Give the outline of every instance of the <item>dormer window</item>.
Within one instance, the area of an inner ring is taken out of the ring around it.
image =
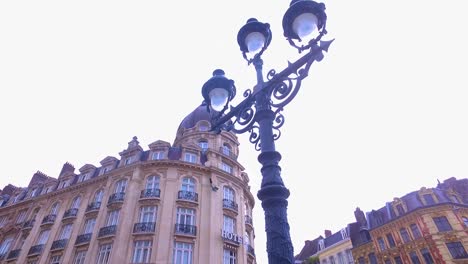
[[[38,195],[38,188],[33,188],[31,192],[30,197],[32,198]]]
[[[435,203],[435,202],[434,198],[432,194],[424,194],[423,197],[426,205],[434,205]]]
[[[318,244],[319,248],[319,250],[323,250],[325,247],[324,243],[324,239],[320,239]]]
[[[397,204],[399,205],[396,205],[396,208],[399,216],[403,215],[405,212],[403,206],[401,204]]]
[[[58,189],[60,189],[64,188],[68,186],[68,181],[66,180],[62,181],[59,183]]]
[[[344,239],[348,238],[348,234],[346,228],[345,230],[344,228],[340,230],[342,238]]]
[[[186,152],[184,156],[184,161],[192,163],[197,163],[197,160],[198,158],[196,154],[190,152]]]
[[[164,151],[157,151],[153,152],[152,156],[152,160],[161,160],[165,158],[164,153]]]
[[[199,126],[199,130],[203,132],[206,131],[208,131],[208,126],[205,124],[200,124]]]
[[[452,202],[456,203],[460,203],[460,201],[456,195],[450,195],[450,198]]]

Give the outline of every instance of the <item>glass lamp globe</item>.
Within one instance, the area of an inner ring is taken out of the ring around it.
[[[245,43],[247,47],[249,53],[255,53],[257,52],[264,47],[266,41],[265,37],[262,33],[258,32],[252,32],[248,34],[245,39]]]
[[[218,112],[221,112],[226,104],[228,100],[229,94],[227,90],[223,88],[214,88],[209,92],[209,96],[211,104],[210,104],[212,109]]]
[[[314,14],[310,13],[303,13],[295,18],[293,22],[292,27],[294,31],[299,37],[300,39],[305,40],[311,39],[314,34],[311,33],[314,33],[317,29],[318,20],[317,18]]]

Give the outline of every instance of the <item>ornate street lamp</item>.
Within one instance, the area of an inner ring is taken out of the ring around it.
[[[278,73],[274,70],[270,70],[267,75],[267,81],[263,80],[262,63],[261,56],[268,46],[272,37],[269,24],[260,22],[254,18],[248,19],[247,23],[240,29],[237,38],[243,56],[249,64],[254,64],[257,75],[257,83],[253,89],[248,89],[243,93],[244,99],[237,106],[229,108],[230,101],[234,98],[236,91],[233,81],[225,77],[224,71],[218,69],[213,72],[213,77],[202,86],[202,94],[208,109],[212,116],[211,125],[212,130],[218,132],[225,130],[240,134],[246,132],[250,133],[249,139],[260,152],[258,159],[261,164],[262,181],[260,190],[257,195],[261,201],[265,214],[265,226],[267,237],[267,248],[269,263],[273,264],[294,263],[293,248],[291,241],[287,216],[287,199],[290,193],[283,183],[279,162],[282,156],[276,151],[274,141],[278,139],[281,134],[280,129],[283,125],[285,120],[281,112],[286,105],[295,97],[299,90],[303,79],[308,76],[309,69],[314,61],[321,61],[333,40],[329,41],[321,41],[322,36],[326,33],[326,23],[325,4],[308,0],[293,0],[283,18],[283,25],[284,35],[291,45],[297,49],[299,53],[306,52],[303,56]]]

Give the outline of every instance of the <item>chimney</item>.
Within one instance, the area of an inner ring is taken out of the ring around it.
[[[332,234],[331,230],[325,230],[325,238],[327,238],[332,235]]]

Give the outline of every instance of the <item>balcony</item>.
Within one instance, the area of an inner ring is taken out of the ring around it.
[[[9,260],[17,259],[21,251],[21,249],[16,249],[11,251],[10,251],[6,259]]]
[[[159,199],[160,197],[160,189],[146,189],[142,191],[141,190],[140,200],[145,199]]]
[[[45,216],[42,221],[41,225],[46,225],[53,224],[55,222],[56,216],[55,214],[48,214],[50,215]]]
[[[255,258],[255,253],[254,249],[251,245],[247,245],[247,253],[251,256]]]
[[[6,253],[2,253],[4,254],[0,254],[0,261],[4,260],[6,256]]]
[[[44,247],[44,244],[40,244],[38,245],[33,246],[29,249],[28,254],[28,256],[38,255],[41,254]]]
[[[189,201],[193,202],[198,203],[198,194],[194,192],[188,191],[179,191],[178,194],[178,199],[180,200]]]
[[[116,233],[117,229],[117,225],[110,225],[112,226],[107,226],[100,229],[98,234],[98,238],[106,237],[110,236],[114,236]]]
[[[109,198],[107,207],[108,206],[114,205],[121,204],[124,202],[125,193],[123,192],[113,193]]]
[[[228,199],[223,199],[223,208],[231,210],[237,213],[238,211],[238,205],[235,201]]]
[[[237,160],[237,155],[236,155],[230,150],[226,148],[222,147],[221,146],[219,151],[224,155],[234,160]]]
[[[63,239],[59,240],[53,241],[51,248],[51,251],[60,250],[64,249],[65,248],[68,241],[68,239]]]
[[[22,227],[23,230],[29,230],[33,228],[35,221],[35,219],[30,219],[32,220],[29,220],[25,222],[24,223]]]
[[[155,231],[155,222],[144,222],[140,223],[136,223],[134,226],[133,231],[134,234],[140,234],[145,233],[143,234],[150,233],[154,233]]]
[[[196,226],[192,225],[180,224],[175,224],[175,234],[178,234],[192,236],[196,236],[197,230]]]
[[[82,234],[77,236],[77,238],[75,242],[75,245],[80,245],[89,243],[91,239],[92,235],[92,233],[85,233],[87,234]]]
[[[86,212],[85,210],[85,214],[96,213],[100,210],[101,202],[91,202],[87,207]]]
[[[65,211],[63,218],[61,219],[63,220],[72,218],[76,218],[78,213],[78,209],[76,208],[72,208]]]

